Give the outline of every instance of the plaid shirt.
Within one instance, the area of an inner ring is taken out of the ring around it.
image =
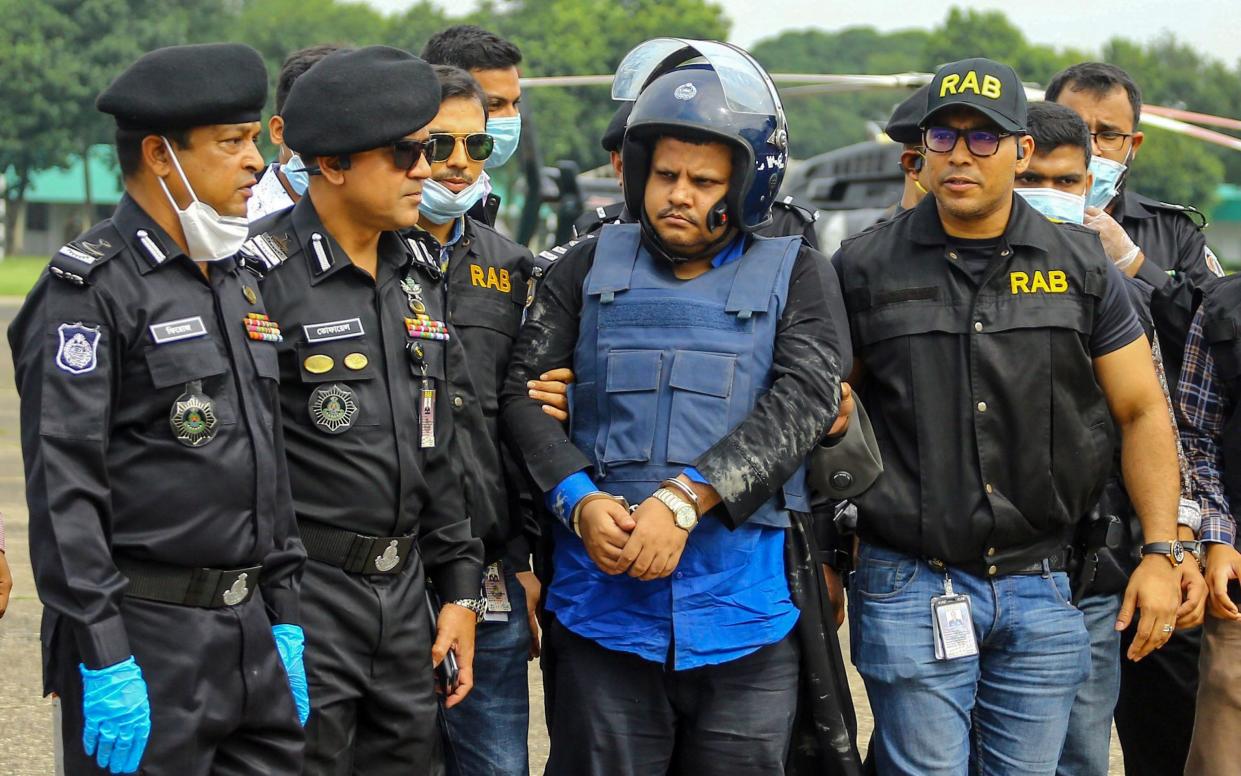
[[[1202,541],[1233,544],[1236,527],[1220,477],[1222,465],[1219,444],[1226,420],[1232,410],[1234,399],[1221,393],[1221,387],[1217,381],[1214,362],[1203,333],[1203,312],[1200,308],[1193,320],[1187,337],[1181,376],[1177,391],[1177,402],[1184,420],[1181,432],[1181,438],[1191,465],[1190,476],[1203,518],[1199,536]]]

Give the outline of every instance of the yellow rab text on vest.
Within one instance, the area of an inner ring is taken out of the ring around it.
[[[476,264],[471,264],[469,267],[471,284],[476,287],[489,288],[504,293],[511,293],[511,277],[509,271],[502,268],[498,269],[493,267],[484,268]]]
[[[1048,270],[1045,276],[1042,271],[1035,271],[1031,273],[1016,271],[1010,273],[1011,293],[1015,295],[1021,293],[1064,293],[1068,291],[1067,274],[1062,270]]]

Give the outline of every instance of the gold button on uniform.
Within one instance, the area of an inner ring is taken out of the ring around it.
[[[987,550],[987,556],[989,557],[993,557],[996,553],[996,548],[992,547]]]
[[[345,356],[343,363],[348,369],[356,371],[364,369],[368,365],[369,361],[366,355],[362,353],[356,352]]]
[[[323,374],[329,372],[334,366],[334,360],[329,356],[321,354],[316,354],[307,357],[303,362],[303,366],[306,371],[312,374]]]
[[[989,494],[993,493],[993,485],[990,483],[986,483],[985,486],[985,490],[987,494]]]
[[[988,574],[992,576],[996,575],[998,573],[998,569],[994,564],[988,568]]]

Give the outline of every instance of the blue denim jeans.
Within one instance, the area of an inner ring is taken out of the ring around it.
[[[1058,776],[1107,776],[1109,770],[1110,744],[1113,714],[1119,694],[1121,681],[1120,654],[1121,634],[1113,628],[1123,600],[1123,592],[1113,594],[1085,596],[1077,604],[1082,612],[1090,639],[1091,657],[1090,677],[1079,689],[1071,711],[1067,735],[1057,770]]]
[[[1072,701],[1089,671],[1089,641],[1081,613],[1069,603],[1068,576],[1059,572],[1042,575],[1015,575],[986,579],[949,569],[955,594],[969,594],[980,655],[941,662],[934,657],[931,599],[945,592],[945,575],[918,558],[863,543],[850,593],[852,658],[865,683],[875,721],[872,751],[878,774],[920,776],[1005,775],[1052,776],[1065,736]]]
[[[452,709],[439,708],[446,770],[448,776],[528,776],[528,739],[529,717],[528,664],[531,637],[524,590],[512,571],[504,568],[504,577],[512,609],[507,622],[480,622],[477,627],[474,673],[475,685],[466,699]]]

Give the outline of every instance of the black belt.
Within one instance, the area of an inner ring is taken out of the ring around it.
[[[184,606],[216,608],[240,605],[248,601],[258,586],[262,565],[235,569],[188,568],[152,562],[116,559],[117,568],[129,581],[124,594],[130,597]]]
[[[363,535],[307,521],[299,521],[299,532],[309,558],[338,567],[350,573],[369,575],[393,575],[401,573],[413,556],[414,536],[379,537]]]
[[[1016,569],[995,574],[995,566],[981,566],[977,564],[947,564],[936,558],[927,559],[928,565],[937,570],[942,571],[951,566],[975,575],[990,578],[998,576],[1025,575],[1036,575],[1046,573],[1067,571],[1067,551],[1060,551],[1046,558]]]

